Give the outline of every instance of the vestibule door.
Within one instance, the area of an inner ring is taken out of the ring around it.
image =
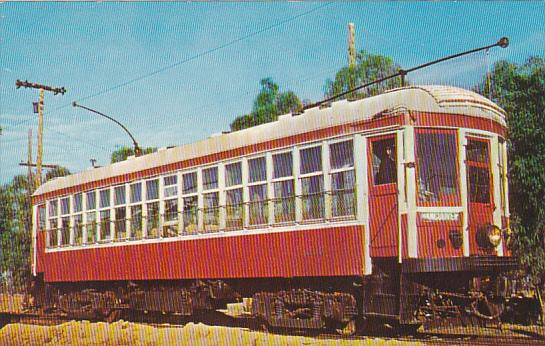
[[[397,174],[397,146],[395,134],[380,136],[368,138],[368,177],[369,195],[370,237],[371,257],[393,257],[398,256],[398,197]]]
[[[490,157],[490,140],[481,138],[471,137],[467,137],[466,154],[466,164],[468,191],[468,216],[469,236],[470,254],[474,255],[490,253],[493,249],[488,248],[477,241],[477,233],[480,228],[492,223],[494,207],[492,192],[492,181]]]

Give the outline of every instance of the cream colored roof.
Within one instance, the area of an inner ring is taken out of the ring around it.
[[[332,103],[330,107],[321,109],[317,107],[307,110],[302,114],[295,116],[288,114],[280,116],[277,121],[243,130],[216,136],[196,142],[160,151],[155,153],[109,165],[104,167],[91,169],[49,181],[37,189],[34,196],[69,187],[103,179],[122,175],[206,155],[225,151],[298,134],[368,119],[382,112],[400,109],[405,110],[438,113],[463,114],[492,120],[505,126],[505,112],[489,100],[471,91],[447,86],[412,86],[392,90],[376,96],[354,101],[344,100]]]

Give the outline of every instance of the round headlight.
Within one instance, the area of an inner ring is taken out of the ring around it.
[[[502,237],[502,230],[497,226],[488,224],[482,226],[478,228],[476,236],[477,243],[481,248],[490,249],[496,247],[500,244]]]
[[[500,228],[499,227],[494,225],[491,225],[488,227],[487,234],[490,243],[493,247],[497,247],[500,244],[502,236],[502,232]]]

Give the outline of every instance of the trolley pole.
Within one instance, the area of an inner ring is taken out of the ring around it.
[[[36,178],[35,187],[38,188],[41,183],[42,164],[43,148],[43,120],[44,98],[44,92],[49,91],[54,93],[54,95],[61,93],[63,96],[66,91],[65,87],[54,87],[30,82],[26,81],[17,80],[16,85],[17,89],[21,87],[39,89],[38,115],[39,119],[38,124],[38,133],[37,137],[38,145],[38,149],[36,167]]]
[[[407,74],[420,69],[445,61],[466,55],[485,50],[487,51],[494,47],[506,48],[509,44],[509,40],[507,37],[503,37],[495,43],[482,47],[455,54],[432,61],[407,69],[401,69],[396,73],[352,88],[349,90],[338,94],[317,102],[304,106],[303,111],[335,100],[339,98],[350,94],[363,88],[395,78],[401,77],[402,85],[405,85],[405,78]]]
[[[122,123],[112,117],[91,108],[78,104],[77,104],[75,100],[72,104],[73,107],[78,107],[99,115],[112,121],[121,127],[129,136],[133,142],[134,150],[134,155],[137,157],[142,156],[142,151],[133,135],[131,133]]]

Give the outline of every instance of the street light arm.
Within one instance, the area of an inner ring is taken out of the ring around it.
[[[114,122],[123,128],[124,131],[129,135],[133,142],[135,154],[135,156],[141,156],[142,152],[136,140],[127,128],[121,123],[115,119],[105,114],[95,110],[82,105],[77,104],[75,101],[72,104],[73,107],[79,107],[102,116]]]

